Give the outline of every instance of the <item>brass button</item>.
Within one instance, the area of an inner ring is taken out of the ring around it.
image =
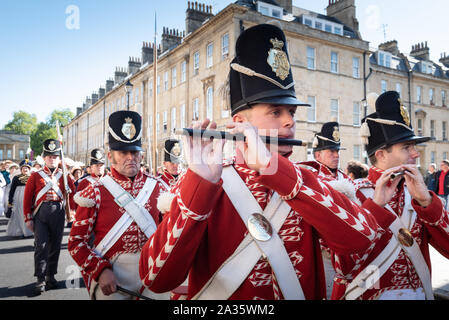
[[[250,233],[254,239],[261,241],[267,241],[271,239],[273,232],[272,226],[271,225],[269,221],[262,215],[258,213],[254,213],[249,217],[247,222],[249,234]]]

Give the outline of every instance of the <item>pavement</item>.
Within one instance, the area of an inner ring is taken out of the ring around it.
[[[77,266],[69,254],[67,248],[67,242],[70,229],[65,227],[58,267],[58,273],[55,277],[58,282],[58,288],[53,290],[47,291],[37,296],[34,293],[34,286],[36,279],[33,275],[34,269],[33,246],[34,242],[34,238],[10,237],[6,235],[6,231],[8,220],[4,217],[0,217],[0,300],[90,300]],[[449,260],[444,257],[431,246],[430,251],[432,266],[432,283],[436,299],[440,299],[449,300]]]
[[[33,276],[34,270],[34,238],[10,237],[6,235],[6,231],[8,220],[4,217],[0,217],[0,300],[90,300],[78,267],[69,254],[67,248],[68,235],[71,230],[65,227],[58,267],[58,273],[54,276],[58,282],[58,288],[53,290],[47,291],[37,296],[34,293],[34,286],[37,279]]]

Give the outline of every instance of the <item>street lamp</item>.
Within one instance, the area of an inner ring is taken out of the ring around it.
[[[128,79],[127,83],[125,85],[125,90],[127,94],[127,109],[129,112],[129,106],[130,96],[129,98],[130,93],[132,90],[133,86],[129,79]]]

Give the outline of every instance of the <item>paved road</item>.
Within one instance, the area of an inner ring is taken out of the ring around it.
[[[68,235],[70,230],[65,227],[59,263],[58,272],[55,277],[58,281],[59,288],[54,290],[48,291],[38,296],[34,295],[34,286],[36,279],[33,275],[34,271],[34,260],[33,256],[34,252],[33,246],[34,238],[23,239],[19,237],[9,237],[6,235],[7,219],[1,216],[0,221],[0,300],[10,299],[19,300],[25,299],[40,300],[84,300],[89,298],[78,268],[70,256],[67,250],[67,243]]]
[[[23,299],[44,300],[85,300],[89,298],[77,266],[70,256],[67,250],[67,240],[70,229],[66,228],[64,234],[59,264],[58,274],[56,276],[59,285],[58,289],[45,292],[39,296],[35,296],[33,292],[34,284],[36,280],[33,276],[34,269],[33,250],[33,238],[24,239],[20,238],[14,238],[6,236],[7,219],[0,216],[0,300],[11,299],[19,300]],[[449,299],[449,260],[440,255],[437,251],[431,248],[432,269],[432,280],[434,289],[438,298]]]

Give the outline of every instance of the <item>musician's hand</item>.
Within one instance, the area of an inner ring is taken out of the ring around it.
[[[396,191],[396,189],[401,179],[400,177],[395,178],[392,182],[390,179],[391,174],[400,171],[401,167],[400,166],[385,170],[376,183],[375,192],[373,197],[373,201],[379,206],[384,207],[391,199]]]
[[[230,129],[232,134],[243,133],[246,139],[245,141],[237,141],[236,146],[242,153],[246,163],[250,169],[255,170],[259,172],[263,169],[267,167],[269,163],[271,158],[271,154],[267,148],[265,143],[263,142],[258,133],[258,129],[249,122],[234,122],[227,125],[226,127]]]
[[[203,139],[199,136],[183,136],[183,150],[184,150],[189,169],[191,170],[203,178],[213,183],[218,183],[221,177],[222,172],[223,152],[223,148],[225,141],[224,139]],[[215,130],[217,126],[215,122],[211,122],[207,119],[202,122],[196,121],[192,123],[192,129],[206,129]]]
[[[32,221],[28,221],[26,222],[26,226],[30,231],[34,232],[34,222]]]
[[[414,199],[423,207],[427,207],[432,202],[432,198],[421,174],[415,165],[403,165],[403,168],[406,169],[405,174],[405,179],[408,190],[413,199]]]
[[[104,295],[108,296],[117,291],[117,281],[115,276],[112,270],[108,268],[107,268],[102,271],[102,272],[99,277],[98,282],[99,286],[102,291]]]

